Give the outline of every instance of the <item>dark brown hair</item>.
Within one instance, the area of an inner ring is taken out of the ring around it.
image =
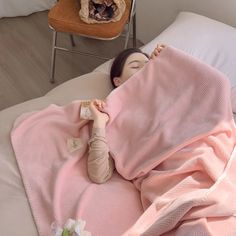
[[[113,86],[115,88],[117,87],[114,82],[114,78],[116,77],[120,77],[122,74],[123,68],[126,61],[129,56],[134,53],[140,53],[144,54],[147,58],[149,58],[148,54],[147,54],[143,52],[138,48],[128,48],[118,54],[114,60],[111,67],[110,74],[110,79]]]

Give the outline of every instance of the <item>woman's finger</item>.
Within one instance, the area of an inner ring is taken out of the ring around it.
[[[100,110],[102,110],[103,109],[105,105],[104,101],[96,99],[95,102],[96,107]]]
[[[106,105],[107,104],[103,101],[101,101],[102,110],[103,109],[104,109]]]
[[[161,48],[165,48],[167,46],[164,44],[157,44],[156,48],[160,47]]]

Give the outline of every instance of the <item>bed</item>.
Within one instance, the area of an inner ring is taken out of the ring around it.
[[[1,111],[0,114],[0,206],[0,229],[1,235],[36,236],[38,234],[31,211],[14,154],[10,140],[10,132],[13,126],[15,119],[22,114],[43,109],[51,104],[64,105],[78,99],[105,98],[112,89],[108,76],[111,61],[103,64],[90,73],[71,80],[55,88],[42,97],[28,101]],[[188,12],[181,12],[173,23],[164,31],[149,43],[143,47],[143,51],[150,53],[158,43],[162,43],[173,46],[180,49],[214,67],[226,74],[230,81],[232,89],[231,99],[233,112],[236,112],[236,49],[235,45],[236,39],[236,29],[232,27],[200,15]]]
[[[6,1],[2,0],[0,2],[0,18],[5,17],[25,16],[35,12],[46,10],[50,9],[55,3],[57,1],[53,0],[35,0],[31,1],[23,0],[19,1],[15,0]]]

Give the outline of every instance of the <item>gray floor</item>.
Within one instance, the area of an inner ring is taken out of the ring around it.
[[[26,17],[4,18],[0,20],[0,110],[33,98],[38,97],[43,95],[56,86],[68,80],[91,71],[103,62],[102,60],[75,54],[58,51],[57,54],[55,79],[56,83],[52,85],[49,81],[49,76],[51,52],[51,47],[52,33],[47,24],[47,11],[35,13]],[[122,50],[124,45],[124,37],[111,41],[107,42],[78,37],[75,37],[76,49],[93,52],[107,56],[112,57]],[[59,44],[67,47],[71,47],[68,35],[60,33],[58,37]]]

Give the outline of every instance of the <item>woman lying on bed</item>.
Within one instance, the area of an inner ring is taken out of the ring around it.
[[[93,123],[92,136],[89,142],[89,148],[88,165],[87,163],[89,177],[93,182],[98,183],[103,183],[107,181],[112,175],[114,170],[114,163],[112,159],[109,154],[109,147],[108,147],[105,135],[105,130],[106,124],[109,119],[108,114],[101,112],[106,103],[100,100],[93,100],[91,103],[90,108],[93,118]],[[110,75],[111,82],[115,88],[119,86],[129,79],[132,75],[139,71],[150,59],[157,57],[165,45],[159,45],[153,52],[150,57],[139,49],[132,48],[122,51],[116,58],[113,63],[111,68]]]

